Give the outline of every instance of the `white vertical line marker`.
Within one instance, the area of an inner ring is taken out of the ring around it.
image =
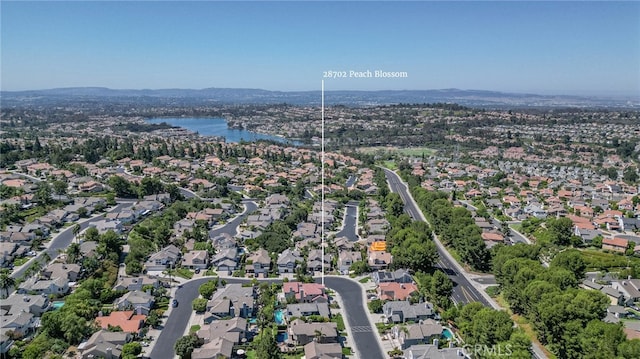
[[[322,131],[321,138],[321,195],[321,244],[321,282],[324,287],[324,256],[325,248],[324,244],[325,236],[325,228],[324,230],[325,222],[325,129],[324,106],[324,80],[322,80],[321,85],[321,133]]]

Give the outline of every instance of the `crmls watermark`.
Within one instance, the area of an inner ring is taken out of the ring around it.
[[[473,345],[463,344],[463,349],[465,353],[473,358],[482,357],[489,355],[501,357],[507,357],[511,356],[513,352],[511,344],[499,345],[494,345],[490,346],[478,344]]]

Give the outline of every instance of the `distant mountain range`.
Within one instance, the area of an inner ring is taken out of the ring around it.
[[[215,88],[197,89],[122,90],[99,87],[76,87],[41,90],[19,91],[0,91],[2,106],[10,106],[59,102],[63,103],[104,101],[105,102],[140,102],[148,104],[169,100],[173,104],[227,104],[231,103],[246,104],[264,104],[285,103],[299,105],[320,105],[320,91],[273,91],[258,89]],[[325,104],[332,105],[367,106],[403,103],[457,103],[464,106],[488,108],[567,107],[590,108],[594,107],[617,108],[640,108],[640,98],[610,98],[587,96],[545,95],[495,92],[495,91],[447,89],[439,90],[393,90],[371,91],[325,91]]]

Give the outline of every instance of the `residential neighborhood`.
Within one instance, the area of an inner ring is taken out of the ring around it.
[[[1,235],[3,355],[26,358],[30,350],[42,356],[56,337],[63,336],[65,345],[54,352],[67,357],[152,357],[161,351],[194,358],[259,356],[267,349],[288,358],[364,357],[362,341],[354,338],[364,331],[382,354],[390,358],[473,357],[468,345],[516,345],[520,338],[531,345],[513,350],[552,354],[549,343],[559,339],[523,333],[506,314],[539,315],[521,294],[529,285],[512,290],[514,273],[528,268],[552,288],[575,291],[599,306],[593,321],[622,324],[625,341],[640,337],[639,286],[640,260],[640,206],[636,159],[606,145],[607,138],[581,145],[587,132],[596,135],[597,127],[566,124],[548,133],[568,135],[562,151],[538,136],[541,129],[533,125],[496,126],[491,129],[498,140],[482,149],[468,149],[463,156],[432,150],[415,156],[382,148],[376,155],[338,150],[322,153],[316,148],[265,142],[228,143],[186,131],[162,129],[138,132],[108,132],[117,125],[144,126],[143,117],[116,118],[91,115],[92,128],[73,123],[48,123],[46,130],[20,138],[3,131],[8,152],[27,147],[30,157],[2,157],[0,175],[2,219]],[[476,316],[502,322],[483,325],[504,325],[504,336],[489,343],[474,335],[484,329],[467,324]],[[55,147],[73,143],[72,156],[61,162],[48,154]],[[620,142],[640,129],[629,124],[610,128]],[[430,121],[452,121],[442,108],[425,110]],[[341,278],[361,289],[362,296],[348,292],[330,278]],[[408,185],[406,195],[399,192],[383,166]],[[332,109],[336,114],[361,113],[362,109]],[[358,319],[354,319],[353,303],[362,303]],[[443,251],[447,252],[456,266],[443,263]],[[502,112],[486,111],[484,115],[504,119]],[[187,316],[178,330],[175,313]],[[524,120],[537,116],[519,112],[515,117]],[[566,160],[581,148],[586,156]],[[307,114],[309,107],[284,110]],[[459,110],[467,116],[479,116],[472,110]],[[418,209],[423,217],[413,215],[410,207]],[[371,109],[377,116],[389,110]],[[472,127],[469,133],[489,130]],[[409,106],[398,113],[421,108]]]

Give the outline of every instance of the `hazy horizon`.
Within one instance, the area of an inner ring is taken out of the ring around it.
[[[483,92],[500,93],[516,95],[558,96],[577,97],[589,97],[607,99],[605,98],[618,99],[640,99],[638,96],[621,94],[620,95],[594,94],[555,93],[517,92],[486,89],[439,88],[409,89],[328,89],[325,86],[325,92],[379,92],[392,91],[396,92],[409,91],[453,91],[476,92]],[[87,89],[101,89],[111,91],[202,91],[211,89],[224,90],[241,90],[262,91],[288,93],[315,92],[319,93],[322,89],[296,90],[284,90],[257,88],[225,87],[217,87],[213,86],[201,88],[178,88],[174,87],[156,88],[113,88],[101,86],[73,86],[71,87],[41,88],[36,89],[14,90],[1,90],[2,92],[11,93],[32,92],[59,91],[78,89],[78,90]]]

